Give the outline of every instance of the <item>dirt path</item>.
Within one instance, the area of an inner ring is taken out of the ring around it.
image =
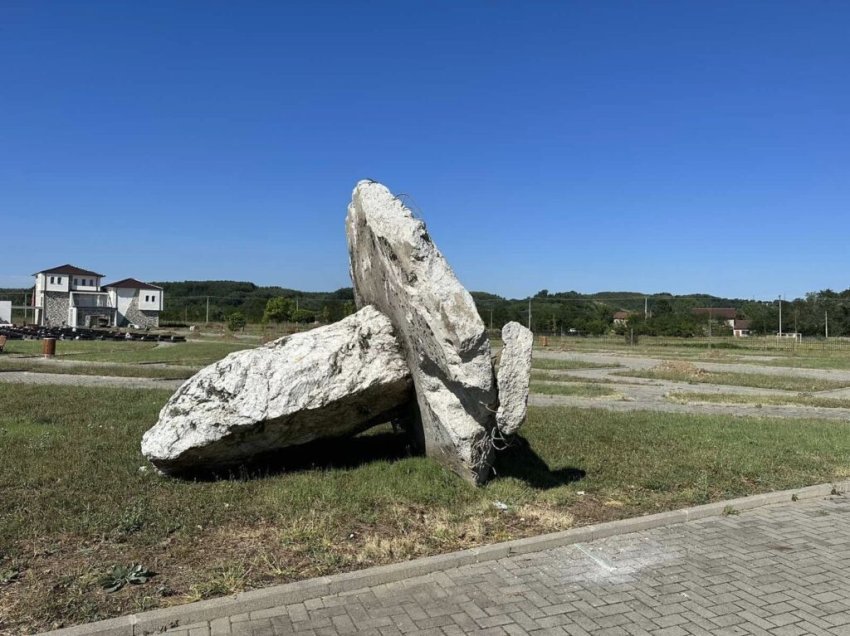
[[[618,371],[651,369],[663,362],[662,358],[594,353],[536,351],[534,357],[611,364],[608,368],[580,369],[546,372],[555,375],[565,375],[590,381],[612,381],[609,385],[616,390],[616,396],[592,397],[532,394],[530,404],[537,406],[572,406],[586,408],[603,408],[615,411],[649,410],[677,413],[695,413],[716,415],[801,418],[819,418],[850,421],[850,409],[838,409],[791,405],[699,403],[681,403],[670,401],[669,394],[677,392],[748,395],[794,395],[794,392],[770,389],[625,377],[614,375]],[[0,372],[0,382],[52,385],[91,386],[176,390],[185,380],[108,376],[93,376],[57,373]],[[693,361],[694,366],[708,370],[822,378],[850,382],[850,370],[787,369],[746,364]],[[128,366],[127,363],[107,362],[89,362],[66,360],[48,360],[44,362],[59,369],[92,364],[117,367]],[[850,387],[815,393],[822,397],[850,398]],[[177,370],[193,369],[178,365],[157,364],[152,366]]]

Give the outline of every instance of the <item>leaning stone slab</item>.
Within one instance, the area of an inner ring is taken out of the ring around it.
[[[503,347],[497,377],[497,381],[500,403],[496,416],[497,427],[502,434],[507,436],[516,433],[526,419],[530,380],[533,339],[532,332],[517,322],[508,322],[502,329]]]
[[[202,370],[183,384],[162,409],[157,423],[142,438],[142,453],[160,470],[167,473],[189,472],[236,464],[261,454],[323,438],[351,435],[389,419],[412,400],[412,381],[390,321],[374,307],[367,306],[338,323],[282,338],[259,348],[236,352]]]
[[[357,306],[373,304],[390,318],[400,340],[415,386],[421,421],[414,432],[424,451],[475,484],[488,478],[492,457],[491,433],[495,427],[495,410],[498,404],[487,333],[470,295],[460,283],[421,222],[382,184],[362,180],[354,190],[346,221],[351,273]]]

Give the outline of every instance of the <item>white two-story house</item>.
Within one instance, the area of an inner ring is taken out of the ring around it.
[[[128,278],[103,286],[109,296],[111,304],[115,307],[117,314],[115,326],[121,326],[136,325],[142,327],[159,327],[159,315],[163,308],[164,295],[162,288],[139,281],[133,278]]]
[[[33,301],[36,323],[43,326],[96,327],[118,327],[132,324],[142,327],[157,327],[159,323],[159,313],[163,307],[163,289],[132,279],[126,279],[107,286],[102,285],[102,274],[67,264],[33,274],[36,279]]]

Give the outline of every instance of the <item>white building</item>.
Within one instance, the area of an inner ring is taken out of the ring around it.
[[[109,305],[108,295],[100,290],[102,274],[67,264],[33,274],[36,279],[33,303],[35,310],[35,323],[45,326],[114,326],[114,308]]]
[[[162,288],[139,281],[132,277],[103,286],[108,294],[110,302],[116,310],[116,326],[136,325],[142,327],[159,327],[159,313],[163,310],[164,294]]]
[[[11,323],[12,309],[12,301],[0,301],[0,324],[6,324]]]
[[[33,301],[36,323],[43,326],[98,327],[113,327],[134,324],[143,327],[156,327],[159,323],[159,314],[163,306],[163,289],[142,283],[134,279],[126,279],[107,287],[101,285],[102,274],[67,264],[33,274],[36,279]],[[134,298],[143,287],[150,288],[145,301],[138,301]]]

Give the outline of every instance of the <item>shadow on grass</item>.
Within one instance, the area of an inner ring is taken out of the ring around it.
[[[536,489],[544,490],[561,486],[583,479],[586,475],[586,471],[576,468],[567,468],[551,470],[545,462],[533,449],[525,438],[517,436],[512,441],[509,447],[497,453],[494,467],[497,477],[510,477],[523,481],[529,486]]]
[[[261,455],[246,463],[228,468],[220,468],[214,472],[198,472],[180,475],[185,478],[209,481],[232,479],[250,479],[313,470],[353,469],[377,461],[393,462],[416,455],[413,449],[411,437],[405,432],[393,432],[388,425],[353,437],[321,440],[271,453]],[[584,478],[585,471],[573,468],[551,470],[524,438],[517,436],[508,448],[497,452],[494,466],[495,478],[517,478],[533,488],[543,490],[558,487]]]
[[[212,471],[185,472],[174,476],[203,481],[213,481],[231,479],[250,479],[313,470],[352,469],[377,461],[393,462],[411,456],[410,438],[404,433],[382,428],[352,437],[319,440],[305,444],[258,455],[250,461],[228,467],[220,467]]]

